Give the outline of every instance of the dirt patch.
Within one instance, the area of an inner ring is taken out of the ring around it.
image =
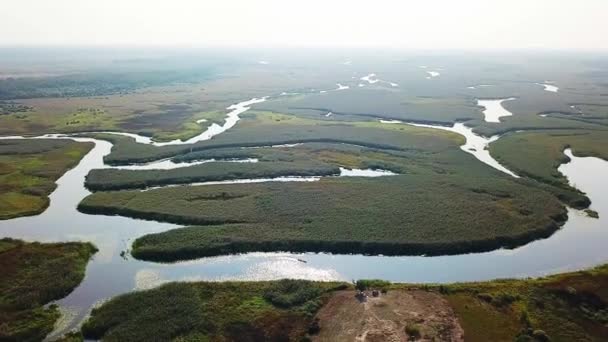
[[[391,341],[463,341],[464,333],[452,309],[446,300],[437,294],[429,292],[416,290],[393,290],[378,297],[369,296],[365,301],[358,300],[355,296],[355,291],[338,291],[320,311],[317,315],[321,329],[318,335],[313,337],[313,341],[353,341],[368,342]]]

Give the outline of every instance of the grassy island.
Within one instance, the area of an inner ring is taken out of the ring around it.
[[[452,254],[519,246],[536,239],[548,237],[565,221],[566,210],[559,198],[587,198],[572,189],[558,189],[534,180],[513,178],[482,163],[460,149],[462,138],[455,134],[433,129],[369,122],[333,123],[275,113],[254,112],[231,130],[214,139],[187,147],[166,146],[175,162],[215,158],[257,158],[259,163],[209,163],[169,170],[94,170],[87,176],[87,187],[98,191],[84,199],[79,206],[80,211],[92,214],[120,215],[194,226],[142,237],[134,242],[133,254],[142,260],[173,261],[213,255],[258,251],[314,251],[395,255]],[[310,176],[335,175],[339,168],[388,169],[398,175],[375,178],[353,177],[327,177],[313,183],[272,183],[168,187],[141,192],[128,189],[206,181],[283,176],[287,175]],[[115,161],[125,153],[138,159],[146,156],[128,148],[144,148],[121,136],[110,157]],[[301,141],[307,137],[332,137],[332,141]],[[283,142],[301,143],[291,147],[268,147]],[[164,153],[162,148],[149,147],[158,153]]]
[[[585,131],[581,130],[562,130],[540,131],[519,132],[506,135],[490,145],[491,154],[498,160],[510,169],[519,174],[539,181],[558,189],[572,189],[569,184],[567,178],[557,170],[560,165],[570,160],[564,153],[565,148],[572,148],[574,154],[579,157],[597,157],[608,161],[608,130]]]
[[[551,194],[511,180],[507,177],[481,176],[475,178],[447,175],[412,174],[369,179],[356,177],[331,178],[309,183],[271,183],[175,187],[144,191],[97,192],[84,199],[78,209],[87,213],[118,215],[165,221],[196,226],[143,236],[135,241],[133,253],[136,257],[149,260],[173,261],[212,255],[257,251],[274,251],[278,250],[405,255],[422,254],[450,254],[492,249],[504,246],[516,246],[552,234],[565,219],[565,207]]]

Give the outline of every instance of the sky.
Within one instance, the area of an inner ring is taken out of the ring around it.
[[[0,21],[0,45],[103,45],[204,47],[208,46],[291,47],[319,46],[326,47],[386,47],[412,49],[608,49],[608,0],[396,0],[201,0],[2,0],[2,15]]]

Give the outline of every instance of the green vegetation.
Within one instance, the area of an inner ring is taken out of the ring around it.
[[[171,261],[213,255],[254,251],[325,251],[343,253],[398,254],[451,254],[518,246],[553,233],[565,219],[565,210],[557,198],[584,197],[581,193],[565,190],[556,190],[545,184],[523,179],[515,180],[475,160],[458,148],[463,139],[455,134],[402,125],[385,125],[370,122],[340,123],[331,124],[279,114],[255,113],[238,126],[212,140],[194,145],[198,149],[175,146],[153,152],[158,157],[159,153],[176,154],[177,161],[222,157],[255,157],[261,160],[256,164],[215,163],[164,171],[129,171],[101,170],[91,172],[86,183],[92,189],[103,190],[211,180],[296,174],[334,174],[337,166],[388,169],[401,175],[381,178],[328,178],[312,183],[213,185],[157,189],[146,191],[97,192],[79,203],[79,211],[95,214],[121,215],[206,227],[190,227],[142,237],[135,242],[133,254],[141,259]],[[149,147],[118,138],[118,155],[130,150],[127,158],[145,159]],[[325,142],[309,142],[296,147],[243,149],[237,145],[257,146],[299,141],[307,136]],[[328,172],[318,172],[320,164]],[[119,148],[125,141],[128,147]],[[316,172],[308,171],[315,165]]]
[[[193,106],[180,113],[166,109],[161,110],[158,115],[158,119],[164,127],[161,132],[157,127],[160,125],[152,119],[150,114],[144,115],[139,121],[143,123],[138,130],[141,133],[153,136],[157,141],[169,141],[179,139],[184,141],[201,133],[214,123],[221,125],[225,122],[226,112],[222,110],[212,111],[202,111]],[[183,118],[181,124],[179,121],[171,126],[167,125],[173,120],[181,118]],[[127,124],[122,125],[123,128],[128,129],[136,119],[133,119]]]
[[[377,88],[368,89],[364,88],[354,88],[347,91],[281,98],[256,105],[255,108],[274,112],[294,114],[300,116],[317,118],[331,111],[334,116],[344,117],[359,120],[367,118],[368,120],[389,119],[406,120],[429,123],[451,123],[458,120],[466,120],[480,118],[482,115],[472,99],[452,94],[435,97],[421,95],[417,96],[393,89],[381,91]]]
[[[271,66],[243,66],[222,56],[211,63],[174,67],[164,58],[152,69],[140,60],[115,60],[108,69],[82,66],[47,71],[55,76],[0,79],[0,135],[108,131],[129,131],[162,140],[186,139],[200,133],[209,123],[222,123],[228,105],[253,97],[270,95],[270,101],[254,106],[233,129],[212,139],[192,145],[158,147],[136,143],[128,137],[95,134],[116,144],[106,161],[112,164],[142,163],[169,157],[181,161],[211,158],[259,158],[259,164],[218,163],[168,171],[94,170],[87,178],[88,187],[101,191],[86,198],[78,208],[87,213],[120,215],[195,225],[139,238],[133,243],[133,255],[143,260],[172,261],[239,252],[280,250],[383,254],[430,254],[461,253],[516,246],[551,235],[566,218],[563,203],[584,209],[590,201],[555,170],[566,159],[561,151],[570,145],[576,155],[606,157],[608,122],[606,87],[606,64],[585,56],[502,56],[498,57],[394,56],[367,57],[344,69],[328,59],[292,63],[286,58]],[[320,327],[313,317],[334,285],[295,281],[258,283],[168,284],[158,289],[121,296],[95,310],[83,330],[85,337],[109,340],[297,340]],[[517,280],[427,287],[446,296],[455,309],[470,341],[594,341],[607,337],[606,266],[595,270],[529,281]],[[45,250],[42,245],[57,250],[66,245],[43,245],[4,240],[0,242],[2,274],[0,340],[38,340],[47,333],[58,315],[57,308],[41,306],[71,290],[80,281],[86,262],[95,249],[88,244],[64,259]],[[0,141],[0,218],[34,214],[45,208],[55,180],[91,148],[68,141]],[[490,146],[493,156],[525,178],[515,180],[479,162],[459,149],[464,139],[456,134],[400,125],[380,125],[378,118],[447,124],[462,120],[484,135],[509,133]],[[158,189],[145,192],[116,190],[205,181],[296,175],[332,175],[339,167],[388,169],[401,175],[376,179],[330,177],[314,183],[223,185]],[[517,97],[504,106],[514,114],[498,124],[484,122],[476,98],[504,98]],[[360,79],[373,66],[382,82],[359,87]],[[428,81],[421,65],[442,66],[442,76]],[[409,324],[398,329],[414,338],[425,333],[423,325]],[[360,280],[356,287],[388,289],[390,285],[380,280]],[[560,86],[559,94],[545,92],[537,83],[550,78]],[[282,149],[262,146],[304,142],[298,148]],[[338,81],[351,87],[348,91],[331,91]],[[36,269],[50,265],[54,274]],[[467,87],[481,84],[494,85],[490,87]],[[76,333],[65,340],[82,338]]]
[[[411,324],[411,325],[406,326],[405,330],[406,334],[411,338],[409,339],[415,340],[419,339],[421,336],[420,327],[415,324]]]
[[[567,191],[572,192],[577,190],[570,187],[567,178],[557,170],[560,164],[570,161],[568,157],[563,153],[564,149],[571,147],[575,155],[581,157],[593,156],[608,160],[608,150],[604,147],[608,145],[608,131],[580,131],[560,130],[558,131],[536,131],[512,133],[505,136],[490,145],[490,151],[493,156],[509,169],[520,175],[528,177],[549,185],[557,191]],[[562,192],[561,198],[579,208],[588,206],[588,200],[580,199],[569,201],[565,199],[566,194]]]
[[[87,263],[97,249],[89,243],[58,243],[50,244],[30,243],[9,239],[0,239],[0,246],[0,309],[0,341],[39,341],[52,331],[55,321],[61,316],[56,306],[43,307],[54,300],[60,299],[72,291],[83,279]]]
[[[467,341],[529,341],[533,342],[552,341],[604,341],[608,333],[608,295],[606,291],[608,284],[608,264],[591,270],[564,274],[532,280],[498,280],[489,282],[446,285],[430,288],[442,291],[454,309],[464,330]]]
[[[12,106],[28,110],[11,115],[0,115],[0,135],[6,135],[23,134],[21,135],[40,134],[49,132],[66,133],[93,131],[129,131],[153,137],[158,140],[187,139],[200,133],[213,123],[223,123],[226,113],[221,102],[210,107],[202,103],[192,103],[187,96],[196,91],[195,86],[184,86],[179,91],[171,88],[154,89],[123,95],[113,95],[102,97],[59,98],[21,100]],[[203,119],[207,120],[204,122],[196,122]]]
[[[462,140],[457,135],[402,125],[384,125],[372,122],[330,123],[284,115],[258,112],[244,120],[242,124],[215,139],[186,147],[173,146],[159,150],[118,137],[112,159],[125,153],[129,159],[147,160],[148,155],[171,156],[177,161],[211,158],[255,157],[261,160],[256,164],[213,163],[173,170],[149,171],[101,170],[91,172],[87,180],[89,188],[97,190],[119,189],[167,184],[239,178],[269,177],[283,175],[315,175],[336,173],[337,166],[389,169],[402,175],[378,179],[336,178],[305,184],[247,184],[159,189],[143,192],[122,192],[95,193],[81,202],[79,209],[86,213],[121,215],[207,227],[191,227],[143,237],[135,241],[133,253],[137,258],[168,261],[229,253],[278,250],[386,254],[450,254],[517,246],[538,238],[548,237],[565,220],[565,211],[557,199],[583,208],[589,203],[584,195],[570,188],[555,188],[548,184],[527,180],[515,180],[474,160],[458,148]],[[243,149],[239,145],[258,146],[301,141],[312,141],[296,147]]]
[[[307,161],[298,161],[294,162],[271,162],[249,163],[238,163],[222,162],[202,164],[201,165],[170,170],[148,170],[142,171],[107,169],[93,170],[86,177],[86,187],[94,191],[136,188],[144,188],[169,184],[185,184],[199,182],[217,181],[253,178],[271,178],[285,176],[320,176],[337,175],[340,171],[338,167],[323,163]]]
[[[323,315],[314,316],[325,304],[334,306],[331,312],[336,312],[336,305],[365,305],[356,303],[353,286],[343,283],[320,283],[298,280],[282,280],[266,282],[171,283],[156,289],[122,295],[93,310],[91,318],[82,328],[85,337],[107,341],[188,340],[215,340],[236,341],[274,340],[295,341],[307,340],[307,334],[332,329]],[[466,341],[523,341],[536,342],[603,341],[608,334],[608,264],[591,270],[564,274],[539,279],[509,280],[441,285],[393,284],[379,280],[362,280],[358,283],[366,287],[381,287],[395,293],[403,290],[406,296],[395,296],[396,300],[419,294],[421,289],[439,294],[447,300],[463,329]],[[410,338],[420,338],[424,331],[419,324],[411,323],[403,327]],[[351,290],[352,297],[344,293],[336,290]],[[333,304],[328,304],[331,297],[339,299]],[[381,295],[386,302],[391,296]],[[332,317],[334,323],[341,321]]]
[[[79,143],[68,140],[61,140],[37,139],[35,140],[0,140],[0,219],[6,219],[20,216],[35,215],[45,210],[49,203],[48,196],[56,187],[55,181],[69,169],[75,166],[86,153],[94,146],[90,143]]]
[[[149,145],[135,143],[133,139],[125,137],[103,137],[113,142],[114,146],[110,155],[105,157],[105,161],[112,164],[142,163],[203,150],[231,147],[250,147],[297,143],[303,142],[308,143],[344,143],[378,149],[427,153],[434,153],[459,146],[463,143],[463,138],[456,134],[429,129],[424,129],[403,125],[387,125],[376,122],[354,122],[350,123],[330,122],[299,118],[291,115],[275,114],[264,112],[251,112],[244,116],[236,127],[210,140],[197,143],[192,145],[156,147]]]
[[[243,163],[217,162],[169,170],[146,170],[142,171],[107,169],[92,170],[87,177],[86,186],[93,191],[101,191],[158,186],[169,184],[185,184],[197,182],[253,178],[268,178],[284,176],[321,176],[338,175],[340,171],[338,167],[371,169],[384,169],[399,173],[411,173],[425,161],[420,153],[377,149],[345,144],[315,143],[308,143],[293,147],[225,148],[210,149],[189,153],[172,158],[177,162],[211,159],[257,158],[259,163]],[[416,163],[408,162],[405,158],[417,158]]]
[[[586,209],[585,212],[589,217],[595,218],[599,218],[599,213],[596,211],[590,209]]]
[[[74,64],[72,55],[69,63],[54,61],[51,65],[37,66],[42,72],[34,77],[20,77],[24,70],[34,69],[31,63],[26,63],[12,72],[9,65],[4,64],[3,74],[11,77],[0,79],[0,99],[13,99],[1,103],[14,103],[12,111],[20,106],[28,111],[10,115],[0,115],[0,135],[85,132],[90,131],[122,131],[151,136],[160,141],[189,138],[201,133],[211,123],[223,123],[227,106],[255,97],[277,94],[284,90],[297,87],[335,85],[327,77],[340,77],[333,73],[323,73],[322,77],[305,70],[291,69],[291,77],[285,77],[285,72],[261,73],[258,66],[252,66],[248,54],[244,55],[245,63],[232,53],[218,57],[209,52],[196,58],[169,57],[157,58],[149,55],[134,62],[117,59],[108,60],[94,52],[95,60],[94,64],[89,60]],[[79,108],[88,108],[97,110],[96,116],[93,112],[79,112]],[[11,56],[16,52],[6,52],[5,56]],[[208,121],[197,123],[201,118]]]
[[[87,213],[120,215],[186,224],[207,225],[203,227],[191,227],[145,236],[135,241],[133,254],[139,258],[157,260],[174,260],[229,253],[278,250],[386,254],[440,254],[492,249],[501,246],[517,246],[536,238],[549,236],[565,218],[565,210],[556,198],[525,181],[519,182],[496,173],[480,163],[467,170],[469,176],[465,177],[460,173],[423,172],[380,178],[332,178],[310,183],[269,183],[166,188],[146,191],[97,192],[84,199],[78,209]],[[475,171],[476,177],[469,177]]]
[[[355,287],[357,290],[364,291],[369,289],[370,290],[381,290],[385,291],[386,290],[391,286],[391,283],[387,281],[379,279],[360,279],[362,280],[357,280],[355,283]]]
[[[137,88],[164,85],[179,82],[192,82],[202,80],[211,77],[211,71],[207,69],[200,70],[149,71],[113,72],[96,72],[72,74],[50,77],[33,77],[0,79],[0,100],[8,100],[32,98],[97,96],[128,92]]]
[[[6,115],[10,114],[28,112],[32,110],[33,110],[33,108],[28,106],[13,102],[7,101],[0,101],[0,115]]]
[[[148,341],[153,340],[208,341],[222,340],[233,341],[298,341],[305,336],[313,316],[338,283],[320,283],[298,280],[283,280],[273,282],[171,283],[156,289],[118,296],[92,311],[91,318],[84,325],[82,330],[85,337],[107,341]]]

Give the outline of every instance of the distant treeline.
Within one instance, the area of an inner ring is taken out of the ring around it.
[[[26,112],[33,110],[33,107],[32,107],[17,103],[4,101],[0,101],[0,115],[7,115],[9,114]]]
[[[0,80],[0,100],[6,100],[51,97],[68,97],[99,96],[123,93],[139,88],[164,85],[182,82],[186,83],[199,81],[210,78],[212,74],[212,69],[195,69],[189,70],[141,71],[130,71],[122,73],[116,72],[105,72],[81,73],[47,77],[37,77],[9,78]]]

